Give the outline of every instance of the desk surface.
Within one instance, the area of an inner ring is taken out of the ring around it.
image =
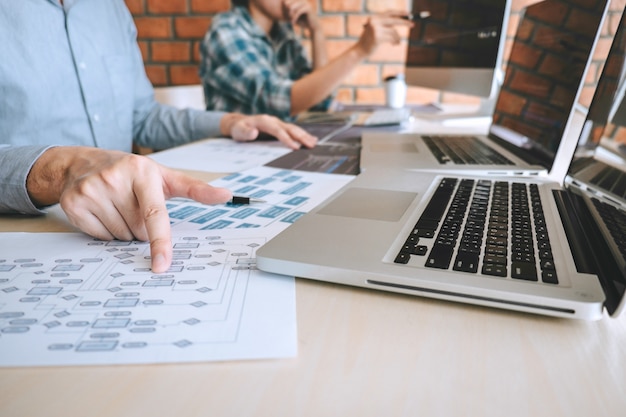
[[[626,316],[592,322],[558,319],[316,282],[298,279],[296,285],[298,332],[298,356],[291,359],[160,365],[100,366],[0,369],[0,416],[88,416],[92,417],[165,415],[198,416],[435,416],[464,415],[479,416],[623,416],[626,409]],[[41,219],[0,216],[0,231],[74,231],[57,209]],[[193,173],[208,182],[217,174]]]

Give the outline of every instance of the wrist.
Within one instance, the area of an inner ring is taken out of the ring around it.
[[[67,153],[63,152],[61,147],[53,147],[44,152],[33,165],[26,179],[26,187],[30,198],[34,205],[38,207],[47,206],[58,203],[61,193],[62,187],[66,180],[68,168],[70,164],[67,159]]]
[[[235,123],[245,117],[244,115],[236,113],[226,113],[220,121],[220,130],[221,134],[228,137],[232,136],[232,129]]]

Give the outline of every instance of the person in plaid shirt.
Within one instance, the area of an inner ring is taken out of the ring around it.
[[[308,0],[232,0],[233,7],[231,11],[219,14],[214,19],[201,44],[202,61],[200,67],[200,74],[203,83],[207,110],[218,110],[248,114],[266,113],[284,119],[290,119],[303,111],[312,110],[327,110],[331,103],[334,91],[353,69],[374,52],[379,45],[386,43],[398,44],[401,40],[396,28],[413,24],[396,13],[390,13],[369,17],[357,42],[333,60],[328,60],[326,49],[326,40],[319,20]],[[311,43],[311,59],[294,31],[295,26],[301,27],[308,32]]]

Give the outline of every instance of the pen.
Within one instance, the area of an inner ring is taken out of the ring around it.
[[[242,196],[233,196],[231,201],[229,202],[232,204],[244,204],[261,203],[265,203],[265,201],[260,199],[253,198]]]

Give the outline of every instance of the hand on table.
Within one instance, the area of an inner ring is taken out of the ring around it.
[[[311,135],[301,128],[293,124],[282,121],[274,116],[266,115],[257,115],[249,116],[233,113],[228,113],[222,119],[220,128],[224,134],[238,141],[251,141],[257,139],[260,133],[265,133],[277,138],[281,142],[292,149],[298,149],[302,146],[309,148],[314,147],[317,143],[317,138]]]
[[[207,204],[225,203],[233,197],[228,189],[213,187],[201,181],[158,164],[147,157],[116,151],[85,147],[55,147],[46,151],[34,164],[27,179],[27,189],[35,205],[44,206],[59,203],[71,223],[86,233],[102,240],[117,239],[127,241],[135,239],[149,241],[152,261],[152,270],[158,274],[170,268],[172,258],[171,231],[165,200],[174,197],[185,197]]]

